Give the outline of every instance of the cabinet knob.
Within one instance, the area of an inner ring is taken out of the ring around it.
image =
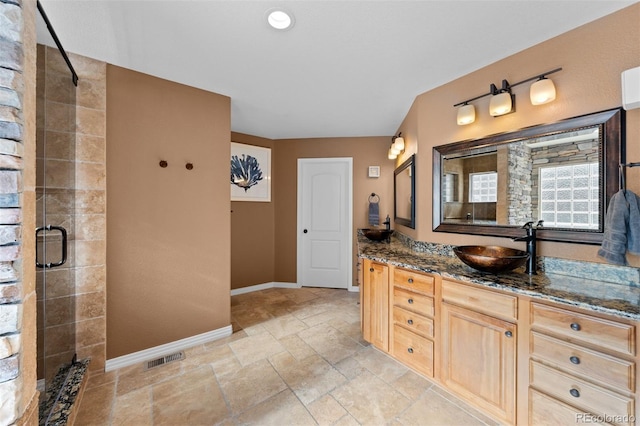
[[[413,353],[413,351],[414,353],[413,348],[409,348],[407,349],[408,353]]]
[[[415,281],[411,278],[409,278],[408,280],[408,284],[409,282],[410,284],[414,282]]]
[[[408,298],[408,303],[411,304],[415,303],[414,302],[414,300],[410,298],[409,300]]]
[[[580,364],[580,358],[576,356],[571,356],[569,359],[571,363],[575,364],[576,365]]]
[[[410,325],[413,325],[413,321],[414,320],[410,319],[406,322]]]
[[[577,398],[580,397],[580,393],[577,389],[573,388],[569,390],[570,395]]]
[[[576,323],[571,323],[570,326],[571,329],[575,331],[580,331],[581,329],[581,328],[580,324]]]
[[[370,272],[374,272],[374,268],[370,268],[369,270]]]
[[[510,331],[508,329],[505,333],[505,336],[509,338],[511,338],[513,335],[514,334]]]

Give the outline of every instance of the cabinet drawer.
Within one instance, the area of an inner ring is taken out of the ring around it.
[[[531,332],[531,351],[533,355],[564,370],[582,375],[593,381],[605,383],[625,391],[635,392],[635,363],[610,356],[534,332]]]
[[[509,295],[485,290],[470,286],[449,281],[443,280],[442,285],[442,297],[444,301],[478,311],[510,320],[517,320],[517,297]]]
[[[432,295],[434,294],[434,277],[400,268],[396,268],[394,272],[394,284],[400,286],[416,291],[427,294]]]
[[[394,327],[393,356],[400,361],[414,368],[427,376],[433,377],[433,351],[434,345],[432,341],[409,331],[395,324]]]
[[[433,298],[409,291],[394,287],[393,295],[394,297],[394,305],[395,305],[422,315],[430,316],[434,316],[434,302]]]
[[[533,361],[530,362],[530,385],[536,388],[560,401],[591,413],[630,421],[634,414],[634,400],[592,384],[578,378]]]
[[[393,306],[393,320],[395,324],[400,325],[410,330],[423,336],[433,338],[434,334],[434,323],[433,319],[424,317],[396,306]]]
[[[607,424],[598,422],[598,418],[595,416],[576,409],[557,400],[530,388],[529,393],[529,425],[544,426],[568,425],[584,423],[600,425]]]
[[[614,350],[626,355],[635,356],[635,331],[634,326],[620,323],[545,305],[532,302],[531,321],[533,327],[583,342]]]

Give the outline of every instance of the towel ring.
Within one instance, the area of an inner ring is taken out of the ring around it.
[[[378,203],[380,200],[379,196],[377,194],[373,193],[372,193],[368,200],[371,204],[373,202]]]

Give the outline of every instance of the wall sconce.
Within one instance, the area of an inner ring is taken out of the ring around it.
[[[404,138],[401,137],[401,132],[396,136],[392,136],[392,143],[388,153],[388,158],[391,160],[395,160],[399,154],[403,152],[405,148]]]
[[[621,73],[622,91],[622,105],[625,110],[630,110],[640,108],[640,66],[626,70]]]
[[[490,92],[455,104],[454,107],[459,107],[457,115],[457,125],[464,125],[469,124],[475,121],[475,109],[469,102],[491,95],[489,110],[490,115],[495,117],[507,114],[515,111],[515,94],[512,93],[511,89],[516,86],[534,80],[538,80],[530,86],[530,100],[533,105],[541,105],[553,101],[556,96],[556,92],[555,87],[552,81],[545,76],[562,70],[562,68],[558,68],[510,85],[507,80],[503,80],[500,90],[493,84],[490,85]]]

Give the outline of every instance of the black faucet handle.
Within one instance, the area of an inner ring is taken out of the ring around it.
[[[543,224],[544,220],[539,220],[536,225],[535,227],[538,228],[542,228],[543,226]]]

